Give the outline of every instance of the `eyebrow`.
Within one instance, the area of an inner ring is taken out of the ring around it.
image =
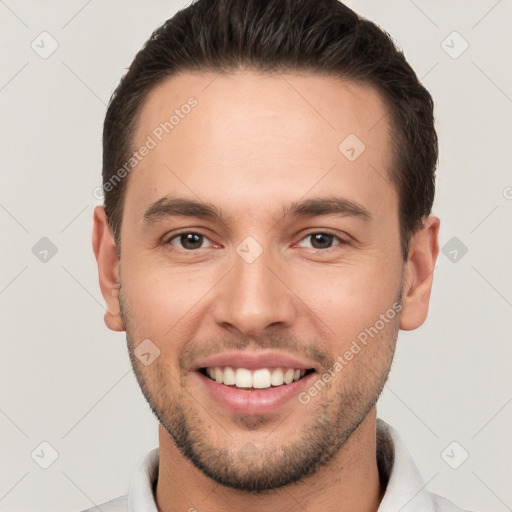
[[[324,215],[334,215],[359,217],[366,221],[371,220],[371,214],[366,208],[356,202],[342,198],[334,197],[329,197],[315,198],[293,203],[283,209],[283,217],[287,218],[291,217],[306,218]]]
[[[356,202],[342,198],[331,196],[327,197],[315,198],[294,202],[283,208],[283,219],[296,218],[310,218],[323,215],[353,216],[367,221],[371,220],[371,214],[366,208]],[[166,195],[154,203],[144,212],[143,218],[144,224],[149,226],[164,218],[177,216],[188,217],[193,217],[226,223],[223,212],[213,204],[182,198],[174,198]]]
[[[143,216],[144,224],[149,225],[154,223],[166,217],[181,216],[186,216],[218,221],[223,223],[223,214],[217,207],[211,204],[182,198],[173,198],[166,195],[154,203],[145,211]]]

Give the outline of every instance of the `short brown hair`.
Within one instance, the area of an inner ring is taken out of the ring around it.
[[[435,193],[435,170],[438,158],[438,145],[434,122],[432,98],[389,35],[373,23],[362,18],[337,0],[198,0],[172,17],[154,32],[137,55],[112,96],[105,118],[103,137],[103,183],[105,212],[120,255],[120,232],[127,179],[122,179],[114,186],[105,186],[130,158],[133,148],[133,137],[138,117],[148,93],[164,80],[180,72],[190,71],[209,72],[227,72],[239,69],[252,69],[265,72],[303,71],[336,76],[374,86],[382,95],[388,106],[395,135],[392,140],[395,163],[389,173],[399,195],[400,229],[402,256],[407,260],[409,237],[422,226],[424,218],[430,214]]]

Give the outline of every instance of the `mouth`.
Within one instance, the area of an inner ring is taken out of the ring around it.
[[[285,406],[290,407],[296,401],[295,407],[305,407],[297,398],[313,381],[318,373],[314,368],[303,369],[280,367],[250,369],[241,367],[225,366],[217,366],[215,367],[202,367],[193,372],[198,378],[208,397],[215,403],[215,408],[220,406],[222,410],[239,415],[254,416],[262,416],[281,412]]]
[[[313,368],[307,369],[301,369],[280,367],[274,368],[261,368],[253,370],[247,368],[226,366],[222,367],[217,366],[200,368],[199,372],[206,377],[222,385],[234,388],[248,390],[260,390],[284,386],[300,380],[315,371]]]

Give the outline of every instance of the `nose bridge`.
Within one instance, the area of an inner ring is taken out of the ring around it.
[[[257,247],[253,240],[246,240],[238,246],[233,257],[233,268],[216,297],[215,316],[218,324],[230,324],[246,335],[258,335],[267,327],[273,324],[290,325],[293,321],[295,313],[295,306],[293,302],[293,296],[288,289],[276,275],[279,264],[275,259],[271,251],[267,251]]]

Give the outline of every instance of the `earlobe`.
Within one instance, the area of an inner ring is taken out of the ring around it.
[[[412,330],[417,328],[425,322],[428,313],[429,303],[433,280],[433,273],[439,251],[438,236],[440,224],[440,219],[434,216],[430,216],[425,220],[423,228],[411,237],[409,245],[409,253],[404,275],[403,294],[403,308],[400,321],[400,329],[405,330]]]
[[[120,332],[125,330],[124,324],[121,317],[119,299],[119,260],[116,245],[109,228],[105,211],[103,206],[97,206],[94,210],[93,225],[92,244],[98,267],[99,281],[102,294],[106,303],[106,311],[104,317],[105,323],[109,329]]]

